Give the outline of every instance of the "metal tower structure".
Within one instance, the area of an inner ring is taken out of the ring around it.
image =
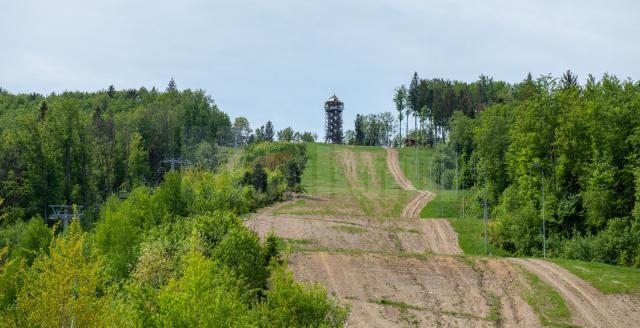
[[[48,205],[52,212],[47,217],[47,221],[61,220],[63,223],[63,230],[66,231],[69,224],[75,214],[78,219],[82,219],[83,215],[80,211],[82,210],[83,206],[58,205]]]
[[[344,103],[337,98],[335,94],[325,102],[324,107],[326,115],[325,126],[325,143],[341,144],[343,139],[342,126],[342,112],[344,108]]]

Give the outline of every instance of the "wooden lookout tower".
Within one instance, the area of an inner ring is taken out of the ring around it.
[[[325,102],[324,107],[326,115],[325,126],[325,143],[341,144],[343,136],[342,131],[342,112],[344,108],[344,104],[334,95]]]

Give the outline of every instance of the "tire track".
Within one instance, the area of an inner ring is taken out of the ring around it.
[[[588,327],[628,327],[630,322],[640,322],[640,314],[637,302],[627,301],[613,295],[605,295],[581,279],[564,269],[552,263],[537,259],[521,259],[511,258],[512,262],[520,265],[537,276],[556,290],[565,301],[572,312],[572,316],[576,323]]]

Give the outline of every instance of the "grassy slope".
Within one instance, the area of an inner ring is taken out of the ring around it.
[[[545,327],[576,327],[570,324],[571,314],[562,298],[552,287],[541,281],[539,277],[523,269],[522,270],[528,282],[530,289],[524,292],[524,298],[532,307]]]
[[[623,267],[593,262],[587,262],[574,260],[556,259],[549,260],[563,267],[582,279],[588,282],[597,289],[606,294],[623,293],[640,293],[640,269],[636,268]]]
[[[428,218],[457,218],[461,216],[461,206],[463,198],[468,197],[470,193],[467,191],[459,190],[457,194],[455,190],[442,189],[438,184],[434,182],[431,166],[432,150],[425,148],[401,148],[399,151],[399,159],[401,168],[409,180],[411,180],[415,187],[419,189],[428,190],[436,193],[436,198],[427,205],[421,212],[421,217]]]
[[[468,199],[470,192],[468,191],[459,190],[457,196],[455,190],[444,190],[432,180],[430,167],[431,163],[432,153],[431,149],[419,148],[403,148],[399,150],[399,157],[401,169],[417,188],[431,191],[436,193],[436,198],[427,205],[421,212],[421,217],[426,218],[447,218],[451,223],[454,229],[458,234],[460,246],[467,255],[486,255],[484,244],[484,224],[481,220],[466,218],[461,220],[461,205],[464,199]],[[508,254],[506,252],[489,244],[489,252],[494,255],[503,256]]]
[[[302,184],[308,194],[331,200],[331,205],[318,203],[312,200],[302,200],[297,203],[279,209],[277,213],[334,215],[351,215],[381,218],[386,217],[399,217],[403,207],[412,197],[416,193],[400,189],[386,167],[386,151],[382,148],[311,143],[307,145],[309,159],[302,177]],[[350,183],[346,176],[344,164],[342,160],[347,155],[355,160],[355,171],[357,175],[355,183]]]

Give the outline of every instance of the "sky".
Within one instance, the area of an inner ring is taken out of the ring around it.
[[[173,76],[179,88],[204,89],[230,117],[246,116],[254,128],[272,120],[277,130],[290,126],[299,131],[312,131],[323,137],[324,115],[323,104],[334,92],[345,104],[345,129],[352,128],[355,114],[394,111],[393,96],[394,88],[409,81],[414,71],[424,78],[444,78],[473,82],[481,73],[510,82],[521,81],[529,71],[535,76],[550,74],[557,76],[569,68],[583,80],[591,73],[597,77],[607,72],[622,78],[640,79],[640,1],[472,1],[349,0],[343,1],[280,0],[186,1],[90,0],[0,0],[0,86],[14,93],[35,92],[46,94],[68,90],[95,91],[113,85],[118,89],[158,86],[162,90]]]

